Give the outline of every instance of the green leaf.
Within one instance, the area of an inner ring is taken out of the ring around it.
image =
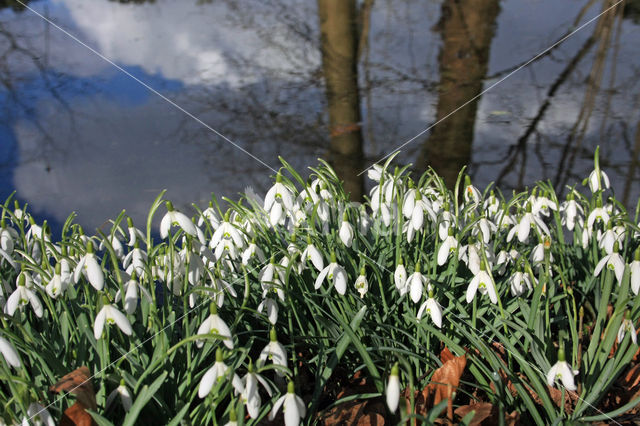
[[[169,372],[165,371],[149,386],[146,385],[142,387],[138,396],[132,406],[130,411],[124,419],[123,426],[134,426],[139,415],[144,406],[154,397],[154,395],[163,384]]]

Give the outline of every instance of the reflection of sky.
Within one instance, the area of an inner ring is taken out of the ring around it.
[[[62,222],[71,211],[79,212],[78,222],[93,229],[125,208],[141,225],[151,202],[164,187],[177,205],[205,204],[212,191],[233,198],[249,183],[262,190],[270,171],[225,143],[95,55],[27,11],[17,14],[7,10],[0,12],[1,27],[17,37],[17,43],[48,64],[46,81],[27,54],[9,54],[6,70],[14,83],[13,92],[23,104],[17,107],[8,100],[9,92],[0,86],[0,105],[4,113],[0,123],[0,164],[16,151],[13,165],[0,167],[0,196],[17,189],[21,200],[28,201],[32,208]],[[324,98],[318,72],[320,65],[315,3],[304,0],[217,2],[198,6],[196,1],[160,1],[139,5],[97,0],[51,0],[33,3],[33,7],[127,70],[235,140],[274,167],[279,153],[300,167],[313,164],[322,151],[308,143],[325,138]],[[362,91],[365,131],[370,123],[376,139],[365,148],[371,158],[400,144],[431,124],[435,113],[440,35],[431,30],[440,17],[440,2],[412,0],[395,4],[376,2],[371,23],[369,62],[373,83],[370,114]],[[552,59],[544,59],[510,78],[481,99],[475,130],[473,161],[489,161],[503,156],[535,114],[550,84],[594,28],[590,26],[554,52]],[[489,75],[532,57],[565,33],[585,1],[558,2],[554,0],[502,2],[491,50]],[[545,135],[565,137],[580,109],[583,95],[582,84],[594,59],[586,57],[580,69],[559,92],[539,129]],[[619,80],[629,79],[629,63],[639,57],[637,44],[624,42],[635,38],[638,27],[625,23],[620,54]],[[634,128],[637,117],[631,115],[632,91],[617,93],[611,113]],[[483,186],[495,177],[495,168],[476,167],[475,174]],[[545,176],[534,159],[526,172],[526,183]],[[618,145],[610,144],[608,158],[628,163]],[[417,152],[421,139],[404,148],[405,153]],[[583,22],[601,11],[598,5],[585,14]],[[532,145],[532,149],[550,150],[552,160],[559,149]],[[576,174],[588,173],[588,162],[583,162]],[[586,152],[595,145],[590,138]],[[596,121],[589,131],[598,132]],[[0,48],[7,43],[0,35]]]

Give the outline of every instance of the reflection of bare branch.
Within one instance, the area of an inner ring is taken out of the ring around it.
[[[576,122],[570,132],[559,162],[554,183],[558,188],[563,188],[566,184],[567,180],[567,176],[566,170],[570,170],[573,166],[574,161],[584,139],[595,105],[595,100],[600,89],[604,71],[608,49],[609,49],[613,24],[617,15],[622,12],[623,8],[618,5],[609,13],[605,13],[599,18],[594,31],[594,35],[598,41],[598,45],[595,56],[593,65],[587,82],[585,95],[582,106]],[[614,5],[616,0],[606,0],[603,4],[603,10],[610,8]],[[565,168],[565,162],[568,157],[568,161]],[[575,147],[572,146],[575,139]],[[564,180],[562,177],[564,172]]]
[[[560,87],[564,84],[580,62],[591,48],[596,41],[594,36],[588,38],[572,59],[565,67],[548,90],[546,98],[538,110],[536,115],[519,138],[516,144],[509,147],[506,156],[499,163],[507,162],[499,174],[496,180],[496,185],[500,186],[503,182],[503,179],[513,170],[516,160],[519,155],[526,155],[527,142],[529,138],[536,130],[538,125],[545,115],[547,110],[551,106],[551,102]]]
[[[638,157],[640,153],[640,121],[636,128],[635,137],[635,141],[632,154],[628,172],[626,176],[623,195],[623,204],[628,206],[631,185],[635,177],[637,167],[639,161]],[[626,131],[622,134],[626,135]]]

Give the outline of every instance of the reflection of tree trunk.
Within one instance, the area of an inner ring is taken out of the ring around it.
[[[355,0],[318,0],[318,8],[320,20],[322,57],[329,113],[330,135],[330,162],[340,178],[344,180],[345,191],[350,194],[352,200],[360,200],[363,193],[363,178],[357,174],[362,170],[363,157],[357,70],[358,35],[357,30],[357,10]]]
[[[438,87],[437,121],[480,93],[483,87],[483,80],[487,73],[490,43],[493,37],[495,22],[499,12],[499,0],[445,0],[442,6],[442,16],[438,26],[443,42],[439,57],[440,83]],[[479,98],[435,126],[430,136],[424,145],[418,158],[416,169],[421,172],[430,164],[444,180],[448,187],[453,187],[460,169],[470,161],[475,119]]]

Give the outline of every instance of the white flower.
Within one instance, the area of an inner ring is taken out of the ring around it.
[[[476,187],[471,184],[469,176],[465,176],[465,183],[464,198],[465,204],[471,205],[475,207],[481,202],[482,196],[480,192]]]
[[[271,324],[275,325],[277,321],[279,311],[277,302],[273,299],[268,297],[263,299],[263,300],[259,305],[256,312],[262,313],[266,309],[268,319]]]
[[[21,366],[19,355],[8,340],[0,336],[0,352],[3,356],[7,363],[11,366],[17,368]]]
[[[145,236],[142,231],[135,227],[134,227],[132,219],[129,217],[127,217],[127,226],[129,238],[127,245],[131,247],[135,246],[136,242],[145,240]]]
[[[560,379],[565,388],[570,391],[576,391],[577,389],[574,380],[574,375],[578,374],[578,370],[573,370],[565,360],[564,351],[562,349],[558,351],[558,361],[551,368],[547,374],[547,382],[549,386],[554,386],[556,379]]]
[[[283,407],[285,426],[297,426],[302,418],[304,418],[306,414],[306,408],[302,399],[295,394],[294,386],[293,382],[289,381],[287,393],[278,399],[274,405],[272,410],[268,416],[270,421],[274,419],[281,406]]]
[[[339,237],[345,246],[351,247],[355,234],[352,225],[346,219],[346,212],[344,217],[339,231]]]
[[[119,397],[125,412],[129,412],[131,408],[132,404],[132,397],[130,392],[126,386],[124,380],[121,380],[119,386],[110,393],[106,400],[106,404],[107,410],[111,405],[116,397],[120,396]]]
[[[562,216],[561,223],[564,227],[565,225],[569,231],[573,231],[576,221],[581,227],[584,222],[584,212],[582,206],[576,202],[577,201],[573,198],[573,194],[570,194],[568,199],[560,205],[560,212]]]
[[[123,262],[123,266],[130,275],[134,272],[140,277],[144,277],[146,273],[146,266],[148,257],[146,252],[139,248],[139,244],[140,243],[136,242],[133,249],[124,257]]]
[[[591,172],[588,178],[589,187],[592,193],[594,193],[600,190],[607,189],[610,187],[610,182],[607,174],[598,167]]]
[[[640,291],[640,249],[636,249],[634,260],[629,264],[631,274],[630,275],[631,288],[636,297]]]
[[[273,364],[287,368],[287,357],[286,352],[282,344],[277,341],[277,336],[274,328],[272,328],[270,332],[270,341],[263,349],[260,354],[257,363],[258,368],[262,368],[264,366],[267,359],[271,360]],[[281,377],[285,377],[285,373],[280,369],[276,369],[276,374]]]
[[[152,298],[150,294],[146,288],[138,283],[138,282],[135,278],[135,273],[132,278],[123,285],[123,288],[125,293],[124,304],[124,308],[127,314],[133,314],[137,306],[139,297],[138,294],[138,289],[150,304],[152,302]],[[115,296],[115,301],[119,302],[122,296],[120,290],[118,290]]]
[[[604,267],[607,266],[609,269],[614,271],[618,283],[621,283],[622,281],[625,265],[624,261],[617,251],[617,244],[615,244],[613,252],[604,256],[598,263],[595,268],[594,272],[594,276],[598,276]]]
[[[124,255],[124,248],[122,244],[116,235],[107,237],[106,241],[110,244],[114,251],[118,259],[122,259]],[[105,240],[101,240],[99,247],[99,250],[104,250],[106,246]]]
[[[420,273],[420,267],[417,263],[415,267],[415,272],[409,277],[406,284],[409,288],[410,296],[413,302],[415,303],[419,302],[422,296],[425,283],[429,283],[427,277]]]
[[[601,222],[605,225],[607,225],[610,219],[609,213],[607,211],[602,205],[602,202],[599,198],[596,203],[596,207],[591,211],[587,218],[587,228],[589,231],[589,233],[593,232],[593,226],[596,221]]]
[[[35,314],[39,318],[41,318],[43,314],[43,308],[40,300],[33,290],[32,290],[25,285],[26,278],[24,278],[24,274],[20,274],[19,277],[20,282],[14,291],[7,300],[3,311],[9,316],[13,316],[16,310],[19,306],[23,306],[30,304]]]
[[[47,408],[36,402],[32,402],[29,406],[27,410],[27,414],[29,417],[29,419],[23,417],[22,425],[27,425],[32,424],[29,422],[33,422],[33,424],[39,426],[43,425],[48,426],[55,426],[55,421],[51,415],[48,411]]]
[[[223,247],[226,242],[236,248],[241,248],[244,244],[244,240],[242,235],[239,231],[233,224],[229,222],[228,212],[224,220],[216,230],[213,235],[210,244],[211,249],[217,249],[222,243]]]
[[[265,197],[264,208],[269,214],[270,222],[273,227],[284,222],[285,212],[293,209],[293,195],[290,189],[283,184],[281,176],[279,172],[276,177],[276,183],[270,188]]]
[[[369,286],[365,273],[364,267],[360,270],[360,274],[356,280],[355,283],[355,287],[356,289],[359,293],[361,298],[365,297],[364,296],[368,291]]]
[[[206,334],[215,334],[217,339],[221,339],[227,348],[232,349],[234,348],[233,339],[230,330],[226,323],[218,316],[216,303],[211,303],[210,308],[210,314],[200,326],[197,331],[197,335]],[[202,340],[196,340],[196,346],[199,348],[203,347],[204,343]]]
[[[450,253],[454,252],[458,248],[458,243],[457,239],[453,235],[453,228],[449,228],[448,235],[444,240],[438,251],[437,260],[439,267],[445,264],[448,257]]]
[[[441,328],[442,324],[442,308],[440,304],[434,299],[432,294],[430,293],[427,299],[420,307],[417,314],[417,319],[420,320],[425,312],[430,315],[431,319],[438,328]]]
[[[390,411],[393,413],[397,410],[399,402],[400,394],[399,367],[396,363],[392,368],[387,385],[386,392],[386,401]]]
[[[527,210],[517,225],[513,226],[507,237],[507,242],[511,241],[516,233],[519,241],[524,243],[528,239],[531,229],[536,228],[543,232],[544,234],[549,235],[549,230],[545,223],[537,216],[531,212],[531,204],[527,204]]]
[[[216,350],[216,360],[213,366],[208,369],[203,376],[200,382],[198,390],[198,396],[201,398],[205,398],[210,392],[213,387],[216,383],[225,379],[228,373],[228,366],[223,361],[222,352],[219,347]],[[241,379],[234,372],[231,380],[233,386],[237,393],[242,393],[244,389]]]
[[[247,374],[243,377],[242,382],[243,389],[241,393],[242,399],[246,406],[249,416],[254,419],[258,417],[261,405],[261,398],[259,394],[258,383],[262,385],[270,396],[273,394],[270,387],[264,378],[259,374],[253,371],[253,367],[251,363],[249,365]]]
[[[80,260],[76,266],[73,279],[75,283],[78,283],[81,275],[84,275],[85,277],[94,288],[99,291],[103,289],[104,285],[104,275],[102,269],[99,264],[93,251],[93,245],[90,240],[87,245],[87,252]]]
[[[408,292],[407,277],[407,273],[405,268],[403,264],[399,263],[396,268],[394,275],[394,282],[396,287],[399,291],[401,296],[402,296]]]
[[[94,336],[96,340],[100,339],[102,336],[105,323],[112,324],[116,324],[124,334],[131,335],[133,330],[129,321],[124,314],[114,307],[113,305],[106,303],[96,316],[94,324]]]
[[[62,266],[59,262],[56,266],[54,274],[45,287],[45,290],[50,297],[55,299],[56,298],[65,292],[69,284],[69,278],[68,273],[63,279],[62,274]]]
[[[637,335],[636,330],[634,326],[633,321],[631,321],[629,317],[628,311],[620,326],[617,335],[617,340],[620,345],[627,331],[630,333],[630,337],[633,343],[637,345]]]
[[[265,255],[262,249],[255,244],[255,241],[252,241],[242,254],[242,264],[246,266],[252,258],[257,257],[261,264],[265,262]]]
[[[197,233],[196,228],[191,219],[181,212],[174,210],[172,203],[167,201],[166,205],[168,211],[161,220],[160,229],[160,235],[162,239],[167,238],[170,229],[172,225],[177,225],[186,233],[194,237],[197,237]]]
[[[521,271],[517,271],[509,278],[508,282],[510,286],[511,292],[514,297],[522,296],[527,290],[531,290],[533,288],[531,278],[528,274]]]
[[[614,226],[611,220],[607,225],[607,229],[604,233],[597,232],[601,235],[598,236],[598,245],[600,248],[605,250],[605,252],[609,254],[613,252],[614,243],[618,242],[618,247],[622,248],[626,233],[624,226]]]
[[[336,290],[340,295],[344,295],[346,291],[347,279],[347,275],[345,269],[336,262],[335,254],[332,252],[331,259],[331,263],[327,266],[319,273],[314,286],[316,290],[320,288],[326,277],[333,284]]]
[[[324,267],[324,262],[322,256],[320,252],[311,242],[310,237],[308,237],[308,244],[302,253],[301,258],[303,262],[310,260],[318,271],[322,271]]]
[[[466,300],[468,304],[474,299],[475,295],[478,290],[483,294],[489,294],[489,297],[492,303],[496,304],[498,299],[496,290],[495,285],[491,276],[482,266],[481,269],[474,277],[470,283],[467,290],[466,295]]]

